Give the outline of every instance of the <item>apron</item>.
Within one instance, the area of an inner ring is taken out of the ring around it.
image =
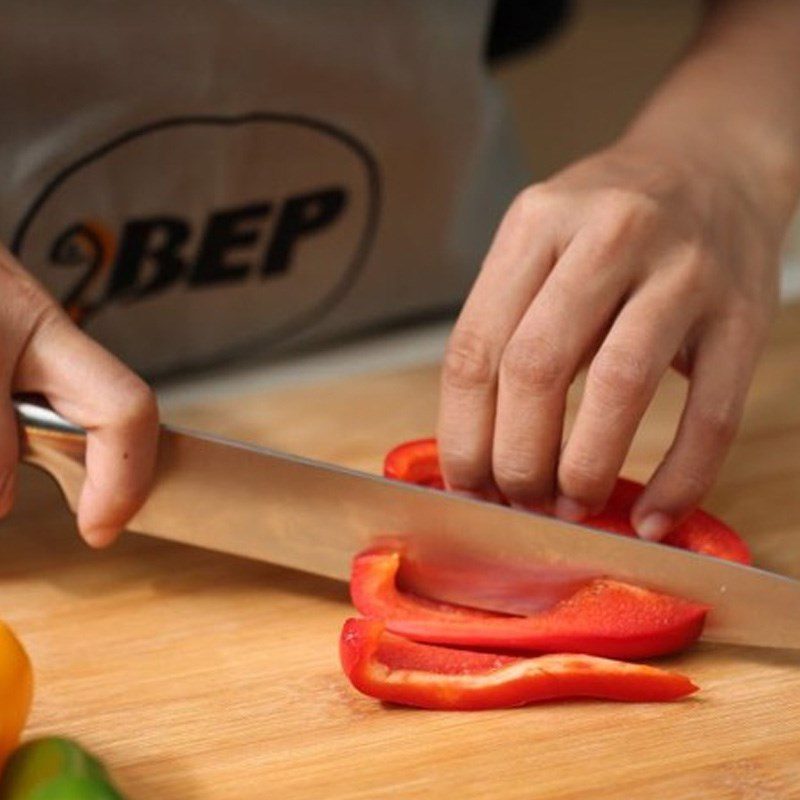
[[[4,116],[0,138],[0,238],[92,337],[148,376],[209,363],[249,349],[272,353],[459,306],[469,288],[501,215],[526,178],[505,112],[482,58],[491,3],[486,0],[140,0],[134,3],[105,0],[6,0],[0,37],[0,94]]]

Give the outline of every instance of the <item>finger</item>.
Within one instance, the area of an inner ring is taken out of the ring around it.
[[[0,518],[6,516],[13,506],[15,493],[16,479],[16,468],[18,457],[18,428],[15,415],[10,400],[10,393],[7,389],[2,394],[0,401]]]
[[[582,399],[568,440],[561,455],[558,470],[559,496],[557,514],[577,520],[602,510],[612,490],[636,431],[664,373],[680,348],[698,312],[693,302],[659,281],[651,281],[647,286],[634,294],[623,308],[590,365]]]
[[[629,286],[630,272],[622,262],[609,267],[608,260],[625,258],[623,254],[610,252],[598,244],[595,235],[588,232],[573,241],[550,274],[508,343],[501,361],[493,451],[493,472],[495,481],[502,493],[519,505],[539,505],[552,499],[562,435],[564,412],[567,392],[587,350],[607,326]]]
[[[477,279],[460,315],[448,344],[442,371],[437,435],[444,478],[448,488],[475,494],[492,494],[491,454],[498,372],[503,349],[533,297],[539,289],[555,261],[560,246],[556,232],[547,221],[547,202],[534,190],[526,190],[513,204],[500,226]]]
[[[58,413],[87,429],[86,479],[78,503],[78,526],[86,541],[93,546],[105,546],[112,541],[145,500],[151,483],[157,446],[158,416],[155,400],[147,385],[114,357],[72,325],[60,311],[54,311],[43,319],[20,360],[15,377],[15,389],[23,391],[35,390],[44,393]]]
[[[750,325],[727,319],[711,330],[697,347],[688,397],[673,445],[658,468],[632,512],[632,523],[641,537],[653,540],[661,539],[697,506],[714,482],[738,427],[763,336],[750,330]]]
[[[13,380],[19,354],[24,348],[38,322],[53,304],[40,285],[22,268],[4,247],[0,244],[0,300],[2,304],[2,314],[0,320],[0,419],[0,518],[6,515],[13,506],[16,484],[16,470],[19,453],[19,430],[11,399]]]

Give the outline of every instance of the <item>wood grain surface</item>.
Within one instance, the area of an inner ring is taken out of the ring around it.
[[[486,713],[435,713],[385,707],[352,691],[337,664],[337,636],[350,608],[344,586],[294,572],[131,535],[110,551],[95,554],[79,543],[58,494],[45,477],[25,469],[18,508],[0,527],[0,615],[14,625],[36,663],[37,694],[28,734],[57,733],[77,736],[105,759],[132,800],[251,800],[305,798],[377,800],[381,798],[714,798],[736,800],[800,798],[800,658],[786,653],[703,645],[663,663],[688,673],[703,689],[695,698],[669,705],[626,705],[597,702],[574,702]],[[171,421],[365,469],[378,470],[383,452],[395,442],[432,431],[436,402],[436,368],[432,365],[392,374],[381,374],[224,401],[171,414]],[[740,438],[707,506],[743,532],[762,566],[800,576],[800,308],[785,310],[758,375]],[[634,477],[645,478],[670,440],[685,388],[672,378],[665,384],[647,418],[625,471]]]

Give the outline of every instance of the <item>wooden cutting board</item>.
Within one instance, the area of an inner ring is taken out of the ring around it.
[[[486,713],[435,713],[385,707],[352,691],[337,664],[337,636],[350,610],[345,586],[286,570],[130,535],[109,552],[93,553],[79,543],[56,491],[42,475],[26,470],[17,511],[0,526],[0,615],[16,628],[35,661],[37,693],[28,734],[58,733],[78,736],[108,762],[132,800],[250,800],[306,798],[377,800],[381,798],[724,798],[748,800],[800,797],[800,658],[784,653],[704,645],[665,663],[689,674],[703,689],[695,698],[666,706],[576,702]],[[224,401],[170,415],[172,421],[365,469],[378,470],[383,452],[397,441],[426,434],[434,427],[437,376],[434,365]],[[707,506],[745,533],[761,566],[800,575],[800,307],[783,313],[755,385],[742,435]],[[646,421],[626,470],[633,477],[646,477],[669,440],[684,394],[678,379],[667,381]]]

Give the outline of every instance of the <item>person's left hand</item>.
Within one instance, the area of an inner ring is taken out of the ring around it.
[[[674,441],[633,512],[632,520],[641,537],[661,539],[699,502],[714,480],[740,421],[745,397],[776,301],[781,233],[763,210],[757,190],[737,169],[715,157],[713,140],[705,152],[679,152],[622,144],[582,161],[548,181],[522,191],[506,214],[450,339],[443,369],[438,434],[444,476],[450,489],[485,496],[498,490],[519,506],[555,505],[557,515],[576,522],[604,507],[642,417],[671,363],[689,378],[691,386]],[[566,392],[582,365],[590,360],[584,395],[568,440],[562,444]]]

